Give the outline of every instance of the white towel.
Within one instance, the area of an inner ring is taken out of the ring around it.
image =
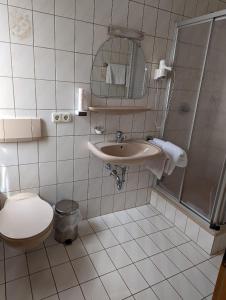
[[[187,155],[185,151],[181,148],[177,146],[170,142],[161,140],[156,138],[151,141],[150,142],[157,145],[157,146],[161,147],[168,157],[168,159],[165,165],[165,168],[164,173],[171,175],[174,170],[176,166],[179,167],[186,167],[187,165]]]
[[[162,176],[165,172],[166,164],[168,161],[168,156],[163,152],[158,155],[154,157],[148,161],[145,162],[145,167],[150,171],[159,179],[161,179]]]
[[[126,67],[125,65],[115,64],[108,64],[106,74],[106,83],[109,84],[121,85],[125,85],[126,79]]]
[[[160,180],[163,174],[171,175],[174,170],[176,166],[181,167],[186,167],[187,163],[187,155],[185,151],[179,147],[175,145],[170,142],[167,142],[160,139],[155,138],[155,139],[148,141],[160,147],[163,151],[163,153],[149,160],[146,164],[146,168],[154,174]]]
[[[169,169],[168,172],[171,174],[175,168],[175,166],[184,168],[185,167],[187,166],[187,155],[185,151],[181,148],[170,142],[166,142],[164,149],[171,157],[172,158],[172,162],[168,165]]]

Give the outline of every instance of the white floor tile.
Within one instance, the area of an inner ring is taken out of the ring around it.
[[[128,232],[123,226],[118,226],[111,229],[111,230],[116,238],[120,243],[123,243],[129,241],[133,239],[131,235]]]
[[[53,275],[56,285],[58,293],[59,292],[75,286],[78,285],[78,282],[75,276],[71,263],[67,262],[67,263],[56,266],[52,268]]]
[[[168,280],[170,283],[181,297],[182,297],[183,300],[198,300],[203,298],[201,294],[195,289],[191,283],[187,280],[185,276],[181,273],[168,279]]]
[[[222,262],[223,254],[222,254],[215,256],[210,259],[209,261],[218,269],[219,269]]]
[[[204,300],[212,300],[213,296],[214,295],[209,295],[209,296],[204,298]]]
[[[58,243],[55,239],[54,237],[54,233],[52,230],[52,232],[49,236],[44,242],[45,246],[47,247],[55,245],[59,244]]]
[[[51,246],[46,248],[48,257],[49,257],[50,265],[52,266],[60,264],[68,261],[69,259],[69,258],[66,251],[64,246],[62,244],[58,244],[58,245]]]
[[[113,247],[106,250],[112,261],[116,267],[117,269],[128,265],[132,263],[131,259],[129,257],[120,245]]]
[[[95,278],[98,276],[90,259],[88,256],[85,257],[77,259],[74,261],[72,261],[72,265],[74,269],[79,282],[80,283],[82,283]]]
[[[113,271],[115,270],[115,268],[105,250],[92,254],[90,254],[90,258],[92,261],[94,266],[97,271],[99,276],[100,276]]]
[[[218,276],[218,269],[212,264],[208,261],[206,261],[198,265],[197,264],[197,268],[210,280],[213,284],[215,284]]]
[[[137,208],[130,208],[132,209],[127,209],[126,211],[129,215],[134,221],[140,220],[145,218],[138,210]]]
[[[162,253],[156,255],[151,257],[151,259],[152,261],[163,274],[166,278],[170,277],[180,272],[180,270],[169,260],[167,256]]]
[[[82,290],[86,300],[108,300],[109,298],[104,288],[102,283],[99,278],[92,280],[81,285]]]
[[[180,234],[179,230],[178,230],[175,228],[168,228],[170,229],[163,230],[162,233],[176,246],[178,246],[185,243],[189,241],[189,239],[185,237]]]
[[[108,214],[104,216],[102,216],[102,218],[108,227],[112,228],[113,227],[121,225],[121,224],[118,219],[117,219],[113,213],[109,214]]]
[[[96,232],[108,229],[108,227],[103,220],[102,217],[99,216],[99,217],[92,218],[88,220],[89,223],[94,231]]]
[[[92,253],[102,250],[103,250],[103,246],[101,244],[99,240],[95,234],[89,234],[91,235],[87,235],[82,237],[82,241],[86,249],[89,254]]]
[[[42,249],[40,250],[28,253],[27,256],[28,265],[30,274],[49,268],[49,264],[45,249]]]
[[[135,264],[138,269],[150,286],[158,283],[164,280],[164,276],[162,274],[152,262],[148,257],[147,259],[140,261],[136,263]]]
[[[138,238],[144,236],[145,236],[145,232],[134,222],[133,223],[129,223],[124,225],[124,227],[130,234],[133,238]]]
[[[6,299],[5,296],[5,285],[3,284],[1,285],[0,286],[0,299],[5,300]],[[10,300],[13,300],[12,296]],[[21,300],[25,299],[23,298],[21,299],[19,300]],[[8,288],[11,290],[11,287]],[[27,288],[24,289],[27,290]],[[29,297],[28,300],[30,300]],[[15,290],[14,288],[13,291]]]
[[[72,288],[64,291],[60,293],[59,292],[59,296],[60,300],[84,300],[84,298],[82,294],[81,290],[79,286]]]
[[[162,216],[158,215],[150,218],[148,218],[148,222],[149,221],[156,227],[160,230],[163,230],[168,228],[172,226],[163,219]]]
[[[156,227],[146,219],[142,219],[144,220],[139,220],[136,222],[142,229],[146,234],[151,234],[155,232],[159,231],[157,227]]]
[[[120,300],[130,296],[131,294],[121,277],[117,271],[114,271],[114,272],[101,276],[101,280],[111,299],[112,300]]]
[[[135,262],[143,259],[147,257],[147,256],[140,246],[133,240],[134,241],[125,242],[127,243],[122,244],[123,249],[124,249],[133,262]]]
[[[82,236],[93,233],[93,229],[92,228],[87,220],[83,220],[79,222],[78,228],[79,236]]]
[[[160,232],[155,233],[150,235],[149,236],[158,247],[163,251],[167,250],[174,247],[174,245]]]
[[[133,221],[131,217],[124,211],[117,211],[119,212],[115,212],[114,214],[119,220],[121,224],[125,224],[129,223]]]
[[[209,254],[200,247],[199,245],[192,241],[188,242],[198,251],[207,259],[209,259],[213,256]]]
[[[158,299],[154,293],[150,288],[147,289],[138,293],[134,295],[134,298],[137,300],[156,300]]]
[[[26,259],[25,255],[21,255],[13,257],[12,257],[6,260],[5,263],[6,281],[14,280],[20,277],[25,276],[28,274],[27,262]]]
[[[4,244],[5,250],[5,257],[6,259],[9,258],[24,254],[24,251],[20,249],[13,248],[9,246],[6,244]]]
[[[195,267],[193,268],[192,268],[183,272],[183,273],[185,276],[201,294],[205,297],[213,293],[214,287],[212,283]]]
[[[151,208],[150,205],[146,205],[144,206],[137,207],[138,211],[146,218],[154,216],[159,213],[155,211],[157,210]]]
[[[32,296],[29,278],[28,277],[24,277],[7,283],[6,286],[6,292],[7,300],[32,300]],[[0,299],[4,299],[3,300],[5,299],[5,295],[4,298],[3,298],[1,292],[0,293]]]
[[[37,300],[45,298],[52,295],[56,293],[56,290],[53,278],[50,270],[45,270],[34,274],[30,276],[31,283],[34,300]]]
[[[0,261],[0,284],[6,283],[5,282],[5,270],[4,261],[2,261],[4,260]]]
[[[181,298],[169,283],[167,280],[164,281],[152,287],[153,290],[156,294],[160,300],[180,300]]]
[[[71,260],[73,260],[77,258],[82,257],[88,254],[84,247],[80,239],[78,238],[70,245],[65,246],[67,252],[70,259]]]
[[[45,298],[45,300],[59,300],[58,295],[57,293],[56,295],[55,295]]]
[[[115,237],[112,233],[110,229],[106,230],[98,232],[97,231],[97,235],[101,242],[104,247],[104,248],[108,248],[114,246],[118,244],[118,242]]]
[[[4,258],[4,248],[3,243],[4,242],[0,241],[0,260],[3,260]]]
[[[206,260],[206,257],[204,256],[197,250],[192,246],[190,242],[185,244],[184,244],[177,247],[182,253],[183,254],[194,264],[198,264]]]
[[[213,291],[218,272],[222,259],[222,255],[211,257],[201,248],[192,241],[182,232],[175,227],[163,216],[148,204],[140,207],[117,212],[83,221],[79,225],[79,238],[70,245],[65,246],[56,242],[52,233],[45,243],[46,250],[41,246],[34,250],[27,252],[27,259],[23,252],[17,251],[5,245],[6,270],[4,270],[4,260],[3,243],[0,242],[0,300],[39,300],[43,299],[50,300],[100,300],[180,300],[211,299],[210,295]],[[5,299],[4,273],[7,281],[6,286],[7,299]],[[31,275],[28,279],[28,268]],[[77,286],[79,281],[82,290]],[[49,261],[52,268],[52,274],[49,265]]]
[[[119,272],[121,275],[127,286],[130,290],[132,294],[136,293],[145,289],[146,288],[148,288],[148,285],[134,265],[130,265],[128,266],[123,268],[119,270]]]
[[[165,252],[164,253],[181,271],[183,271],[187,269],[192,267],[193,265],[178,249],[174,248],[169,250],[168,250]]]
[[[161,248],[157,247],[157,246],[148,236],[144,236],[146,237],[143,237],[136,239],[136,241],[139,245],[144,251],[148,256],[151,256],[156,254],[162,251],[159,249]]]

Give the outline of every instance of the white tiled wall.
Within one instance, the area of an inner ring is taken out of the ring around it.
[[[167,198],[163,196],[155,190],[149,189],[148,194],[148,198],[151,204],[158,210],[170,221],[174,224],[192,240],[208,253],[211,254],[215,254],[225,249],[226,245],[226,238],[225,240],[226,235],[224,230],[219,231],[217,235],[216,232],[210,230],[208,231],[200,226],[198,223],[194,222],[191,218],[181,211],[178,203],[178,208],[172,204]]]
[[[107,26],[111,24],[125,26],[144,31],[146,36],[142,43],[149,69],[153,69],[161,58],[166,57],[170,49],[174,23],[176,21],[224,8],[226,3],[216,0],[141,0],[137,1],[121,0],[16,0],[0,0],[0,116],[36,116],[42,118],[44,122],[43,134],[44,138],[38,142],[0,145],[0,191],[7,194],[22,190],[32,190],[48,201],[54,203],[63,198],[72,198],[79,201],[84,217],[90,217],[143,204],[147,201],[147,188],[152,184],[152,176],[141,168],[130,168],[124,189],[119,194],[105,170],[102,162],[91,156],[86,147],[87,141],[109,139],[116,130],[121,129],[129,136],[142,137],[148,134],[157,134],[154,120],[155,116],[154,112],[114,117],[93,113],[85,117],[74,117],[72,123],[55,125],[51,121],[51,113],[58,110],[73,112],[76,106],[78,87],[82,87],[89,91],[90,72],[94,55],[99,47],[107,38]],[[150,81],[148,96],[141,100],[101,99],[92,96],[90,100],[92,104],[114,105],[145,105],[152,106],[155,93],[154,84]],[[106,135],[100,137],[94,135],[93,128],[97,125],[106,127]],[[164,93],[164,83],[161,88],[160,98]]]

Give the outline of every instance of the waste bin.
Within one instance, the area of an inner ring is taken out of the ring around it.
[[[62,200],[57,203],[55,207],[54,220],[54,227],[55,231],[54,236],[55,240],[61,243],[69,244],[73,243],[71,242],[76,239],[78,235],[78,224],[81,219],[81,217],[79,209],[79,205],[76,201],[70,200]]]

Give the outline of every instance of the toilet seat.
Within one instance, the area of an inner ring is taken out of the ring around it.
[[[7,199],[5,204],[3,208],[0,212],[0,235],[8,239],[21,240],[32,238],[45,232],[50,226],[52,222],[53,218],[53,210],[51,206],[45,201],[41,199],[38,195],[30,193],[20,193]]]

